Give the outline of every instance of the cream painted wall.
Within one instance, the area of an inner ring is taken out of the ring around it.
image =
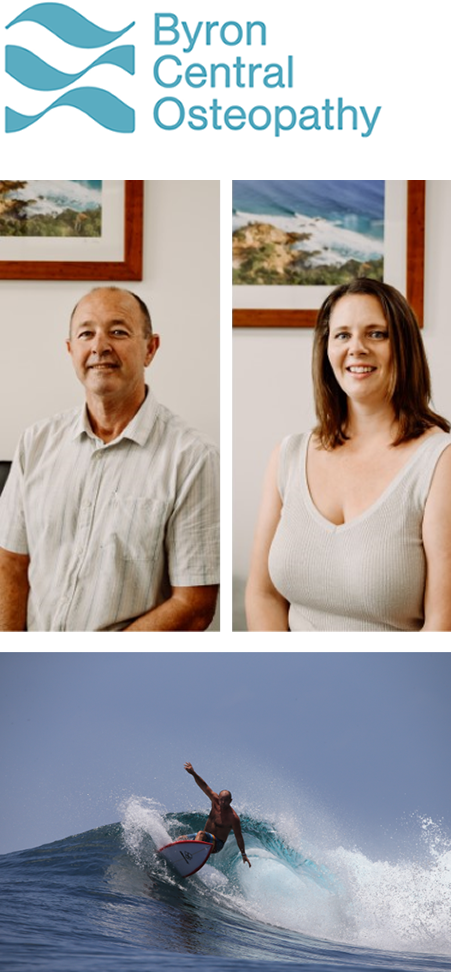
[[[273,448],[286,434],[310,428],[314,421],[310,371],[312,333],[308,331],[236,330],[233,335],[234,453],[233,489],[234,521],[233,549],[234,575],[242,579],[247,576],[252,539],[259,502],[264,471]],[[449,285],[451,277],[451,181],[427,181],[426,205],[425,324],[423,335],[431,371],[435,410],[451,419],[451,306]]]
[[[219,181],[145,181],[144,270],[143,281],[123,285],[137,292],[149,305],[155,330],[161,334],[161,347],[146,376],[158,399],[218,443],[219,439]],[[83,402],[83,390],[75,378],[65,344],[69,316],[74,305],[96,282],[74,282],[0,281],[2,348],[0,392],[0,459],[11,459],[21,431],[38,419]]]

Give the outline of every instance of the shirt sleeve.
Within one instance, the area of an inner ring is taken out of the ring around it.
[[[219,488],[219,461],[218,450],[212,445],[202,447],[202,452],[188,468],[182,467],[179,473],[179,491],[166,531],[166,548],[169,579],[171,586],[200,586],[220,583],[219,537],[220,523]]]
[[[17,449],[8,478],[0,499],[0,547],[11,552],[25,555],[29,554],[25,515],[23,501],[23,490],[24,486],[23,473],[23,444],[22,439]]]

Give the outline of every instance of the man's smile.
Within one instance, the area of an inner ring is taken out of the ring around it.
[[[105,362],[103,363],[96,363],[88,365],[88,369],[95,370],[106,370],[119,368],[120,365],[109,362]]]

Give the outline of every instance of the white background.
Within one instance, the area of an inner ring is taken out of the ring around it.
[[[436,2],[403,4],[383,1],[370,10],[359,2],[285,3],[256,2],[217,4],[194,2],[149,3],[137,0],[127,3],[77,0],[76,9],[103,28],[120,29],[135,19],[136,26],[115,43],[136,45],[136,76],[109,66],[98,66],[76,84],[105,86],[136,110],[136,133],[124,136],[106,131],[74,108],[57,108],[25,131],[6,135],[1,124],[0,151],[3,167],[18,171],[26,158],[33,158],[33,178],[60,178],[95,167],[102,178],[239,178],[325,178],[403,178],[427,174],[432,178],[447,176],[447,148],[448,32],[437,21],[444,8]],[[345,130],[312,132],[296,129],[275,140],[271,129],[258,133],[247,127],[241,131],[192,131],[185,125],[172,133],[160,130],[153,121],[153,106],[160,97],[172,94],[188,104],[210,104],[215,94],[224,106],[238,104],[248,109],[257,104],[323,105],[325,98],[365,107],[371,115],[378,104],[382,109],[371,137],[364,138],[345,121]],[[153,77],[153,62],[163,54],[177,54],[185,67],[190,63],[232,62],[237,54],[254,63],[285,62],[288,54],[293,54],[295,86],[291,91],[258,87],[254,89],[188,88],[185,84],[173,89],[159,88]],[[267,28],[267,46],[226,46],[218,40],[207,48],[204,29],[191,55],[183,53],[181,45],[154,47],[154,12],[173,12],[194,31],[197,21],[265,21]],[[23,23],[1,32],[4,43],[26,47],[66,72],[87,66],[100,52],[72,49],[37,24]],[[43,109],[59,95],[29,91],[5,76],[4,97],[7,105],[26,114]],[[11,0],[2,6],[2,23],[6,24],[26,6],[22,0]]]

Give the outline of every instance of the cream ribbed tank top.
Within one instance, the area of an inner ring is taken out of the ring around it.
[[[323,516],[314,505],[309,492],[306,474],[306,457],[310,433],[290,435],[281,444],[279,468],[279,489],[283,505],[281,516],[269,553],[269,571],[273,584],[289,603],[289,627],[291,631],[417,631],[424,623],[423,607],[426,567],[422,536],[422,524],[425,506],[436,464],[441,454],[451,443],[451,435],[439,432],[424,440],[377,500],[365,512],[338,527]]]

